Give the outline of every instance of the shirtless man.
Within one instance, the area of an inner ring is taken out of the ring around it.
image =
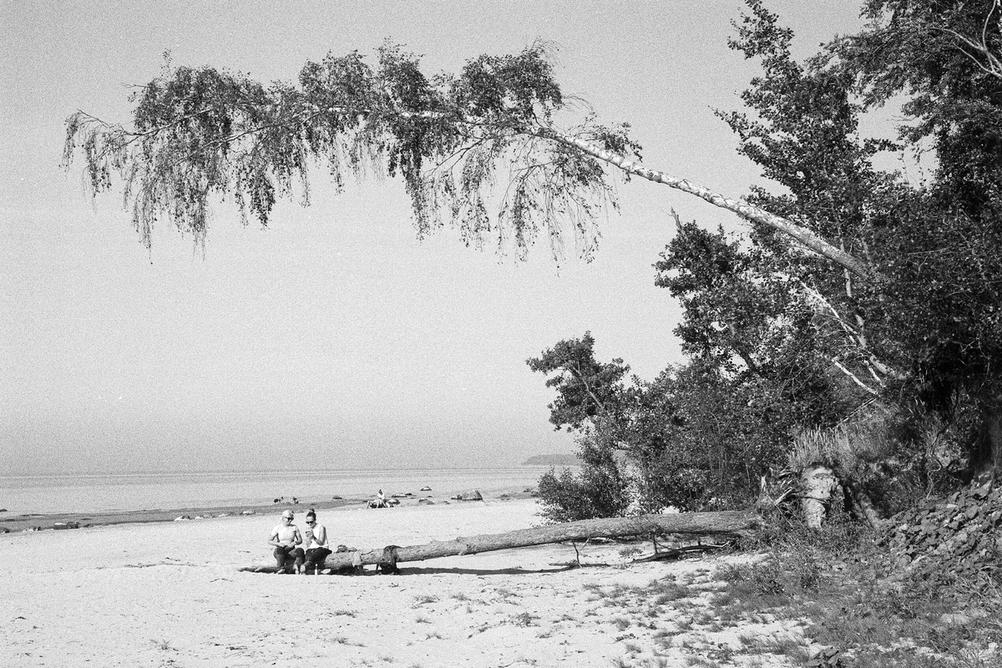
[[[304,552],[302,548],[297,546],[303,543],[302,536],[297,526],[293,524],[294,515],[292,511],[287,509],[282,514],[281,524],[275,526],[269,538],[269,544],[275,548],[273,554],[276,560],[277,569],[276,574],[285,572],[288,561],[294,561],[296,574],[303,572]]]

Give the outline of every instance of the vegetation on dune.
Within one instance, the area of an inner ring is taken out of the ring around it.
[[[902,577],[877,535],[838,508],[822,530],[806,530],[801,523],[779,520],[747,547],[763,553],[766,558],[758,563],[726,567],[718,574],[726,585],[714,598],[715,611],[724,622],[737,627],[762,614],[800,626],[804,642],[794,643],[780,652],[794,659],[794,664],[822,667],[949,666],[981,668],[997,665],[1002,655],[1002,582],[997,573],[954,572],[941,567],[936,578]]]

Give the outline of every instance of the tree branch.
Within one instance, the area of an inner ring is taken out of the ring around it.
[[[867,392],[875,396],[879,395],[879,391],[870,387],[861,380],[847,368],[839,362],[836,358],[832,357],[830,360],[833,364],[856,384]]]
[[[810,230],[741,200],[730,198],[683,178],[679,178],[645,167],[640,163],[597,147],[579,138],[562,134],[550,128],[540,128],[538,135],[575,148],[591,156],[615,166],[627,173],[647,179],[696,196],[716,206],[733,212],[749,220],[763,224],[792,238],[808,249],[834,262],[866,280],[873,280],[879,277],[870,266],[828,242]]]

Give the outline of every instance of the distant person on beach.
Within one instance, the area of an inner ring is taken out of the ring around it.
[[[305,555],[303,549],[299,547],[303,542],[302,535],[297,526],[293,524],[294,516],[293,512],[287,509],[282,514],[280,524],[275,526],[269,538],[269,544],[275,547],[273,554],[276,560],[277,573],[284,573],[288,562],[294,562],[295,573],[302,573]]]
[[[304,532],[304,540],[306,547],[305,555],[304,574],[312,571],[317,574],[322,570],[326,559],[332,552],[329,548],[326,529],[323,525],[318,525],[315,512],[312,508],[307,512],[305,521],[307,526]]]
[[[387,507],[386,498],[384,494],[382,489],[378,489],[376,496],[369,502],[369,508],[383,508]]]

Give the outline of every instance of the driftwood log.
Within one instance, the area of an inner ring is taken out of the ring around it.
[[[475,554],[484,552],[571,541],[583,541],[595,538],[608,538],[665,534],[694,534],[705,535],[734,534],[756,528],[760,523],[757,513],[745,511],[721,511],[713,512],[651,515],[623,518],[596,519],[556,524],[495,534],[483,534],[411,546],[390,545],[378,550],[336,552],[327,558],[325,567],[338,572],[364,565],[376,565],[385,571],[393,571],[398,563],[418,561],[443,557]]]

